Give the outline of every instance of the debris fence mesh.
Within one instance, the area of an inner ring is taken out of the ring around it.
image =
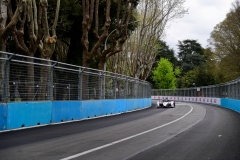
[[[104,71],[67,64],[55,61],[48,60],[4,52],[0,52],[0,66],[1,70],[0,98],[3,103],[14,101],[32,101],[61,100],[77,100],[110,99],[121,99],[144,98],[151,98],[151,84],[145,81],[126,76]]]
[[[236,99],[240,99],[240,78],[239,78],[232,81],[220,84],[214,85],[197,87],[187,88],[169,89],[152,89],[152,95],[166,96],[170,96],[195,97],[206,97],[225,98]]]

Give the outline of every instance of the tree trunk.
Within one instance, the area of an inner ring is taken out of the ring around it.
[[[58,18],[60,6],[60,0],[57,0],[57,3],[55,17],[52,29],[52,36],[50,36],[50,31],[48,23],[47,6],[48,8],[47,0],[43,0],[41,1],[40,2],[40,8],[38,9],[42,10],[43,15],[42,16],[42,24],[44,33],[44,37],[42,42],[40,44],[39,49],[41,54],[41,58],[43,58],[47,60],[50,60],[55,49],[55,45],[57,40],[56,31],[56,29]],[[43,63],[47,66],[42,66],[40,71],[41,75],[40,81],[40,85],[39,92],[40,90],[39,100],[52,100],[52,84],[53,79],[52,81],[52,76],[51,63],[47,61],[43,61]]]
[[[25,13],[25,9],[26,1],[24,0],[17,2],[17,7],[13,15],[11,1],[9,0],[0,0],[0,51],[6,51],[6,46],[5,42],[7,38],[14,30],[15,29],[18,22],[21,19],[20,14],[21,16],[24,10],[24,15]],[[0,75],[1,81],[2,81],[7,73],[4,73],[4,63],[1,63],[0,69],[1,71],[1,77]],[[8,92],[7,90],[9,82],[9,77],[8,77],[6,78],[5,78],[6,92]],[[1,84],[0,91],[2,94],[3,92],[3,87]],[[10,21],[7,25],[7,19],[10,19]],[[7,64],[8,65],[6,70],[10,71],[9,70],[9,65]],[[20,26],[23,28],[23,26],[19,25]],[[6,93],[4,94],[8,94],[8,95],[10,94]],[[2,55],[0,56],[5,56],[3,55]],[[22,24],[24,24],[23,22]]]
[[[106,66],[105,68],[106,63],[105,65],[106,61],[106,58],[104,57],[102,57],[99,62],[98,67],[99,71],[100,70],[106,71]]]
[[[50,95],[51,96],[49,91],[51,91],[49,90],[53,88],[52,87],[53,86],[50,86],[50,71],[51,68],[49,67],[50,63],[51,62],[45,61],[43,59],[42,64],[45,64],[45,66],[41,66],[40,69],[40,79],[38,93],[38,98],[39,102],[40,100],[42,101],[47,100],[51,100],[51,99]],[[49,87],[51,87],[51,88],[49,88]]]
[[[0,85],[0,100],[2,101],[4,96],[3,93],[3,86],[4,88],[3,84],[4,86],[3,82],[5,74],[4,69],[4,60],[0,60],[0,68],[1,66],[0,71],[1,71],[0,76],[0,82],[1,80]],[[6,46],[3,40],[1,38],[0,41],[0,51],[4,51],[6,50]],[[0,58],[5,58],[4,55],[5,54],[0,53]]]
[[[32,58],[28,58],[27,60],[29,63],[27,66],[27,77],[28,75],[27,80],[28,80],[27,87],[27,91],[28,95],[27,100],[29,101],[33,101],[34,99],[33,100],[34,94],[34,63],[33,65],[34,61]]]
[[[3,36],[4,30],[6,26],[7,16],[7,7],[9,2],[7,1],[0,0],[0,51],[6,51],[6,46],[5,42],[6,38],[4,37]],[[4,95],[3,90],[4,85],[3,82],[5,74],[4,69],[4,61],[2,60],[0,60],[0,72],[1,70],[0,77],[0,97],[2,102],[3,100]],[[4,55],[5,54],[0,53],[0,58],[5,58]]]

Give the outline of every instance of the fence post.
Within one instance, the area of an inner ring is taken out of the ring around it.
[[[51,100],[49,101],[53,100],[53,71],[54,67],[57,63],[58,62],[54,62],[53,65],[51,61],[50,71],[49,75],[49,79],[48,94],[48,100]]]
[[[99,82],[99,99],[102,99],[102,95],[103,89],[102,91],[103,86],[102,88],[103,80],[104,72],[100,72],[99,79],[100,79]]]
[[[124,92],[124,97],[126,100],[127,96],[128,84],[127,80],[128,80],[127,76],[125,79]]]
[[[135,91],[134,93],[135,86],[135,82],[134,84],[135,80],[134,78],[132,82],[131,80],[131,96],[132,94],[131,99],[134,98],[135,98]]]
[[[116,99],[117,98],[116,93],[117,92],[116,89],[116,81],[117,77],[115,75],[113,78],[113,87],[114,99]]]
[[[142,90],[141,89],[142,85],[141,84],[141,80],[139,80],[138,83],[138,97],[136,98],[143,98],[140,96],[142,96],[141,92]]]
[[[78,100],[82,100],[82,74],[84,70],[83,68],[82,70],[80,66],[79,68],[78,81]]]
[[[6,53],[3,67],[3,82],[2,80],[3,86],[2,101],[5,103],[9,102],[8,101],[8,97],[10,93],[9,92],[9,74],[10,70],[9,72],[10,65],[9,67],[9,62],[14,55],[7,56],[9,55],[7,54]]]
[[[4,62],[3,67],[3,74],[2,72],[3,76],[2,85],[3,85],[2,96],[2,101],[3,103],[7,103],[8,86],[7,82],[8,76],[8,72],[9,74],[8,69],[8,64],[9,58],[8,60],[8,56],[6,53]]]
[[[48,100],[52,101],[50,100],[52,100],[52,96],[53,92],[51,88],[52,88],[53,84],[53,65],[51,65],[50,70],[49,76],[49,80],[48,93]]]
[[[240,99],[240,82],[238,78],[237,83],[237,88],[236,86],[237,90],[237,98],[235,99]]]

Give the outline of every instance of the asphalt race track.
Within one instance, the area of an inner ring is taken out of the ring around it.
[[[124,159],[133,160],[228,160],[236,160],[240,159],[240,114],[230,110],[219,107],[195,103],[176,103],[176,108],[163,108],[157,109],[155,100],[152,107],[139,111],[113,116],[82,121],[41,127],[0,133],[0,160],[65,160],[70,159],[93,160],[120,160]]]

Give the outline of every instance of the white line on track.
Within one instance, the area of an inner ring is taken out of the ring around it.
[[[170,122],[157,127],[151,129],[134,135],[118,140],[101,146],[85,151],[68,157],[61,159],[59,160],[70,160],[87,154],[104,148],[111,146],[115,144],[117,144],[124,141],[131,139],[144,134],[154,131],[163,127],[169,125],[178,121],[182,119],[188,115],[192,112],[193,108],[191,105],[187,105],[191,107],[190,111],[181,117],[175,120]]]

